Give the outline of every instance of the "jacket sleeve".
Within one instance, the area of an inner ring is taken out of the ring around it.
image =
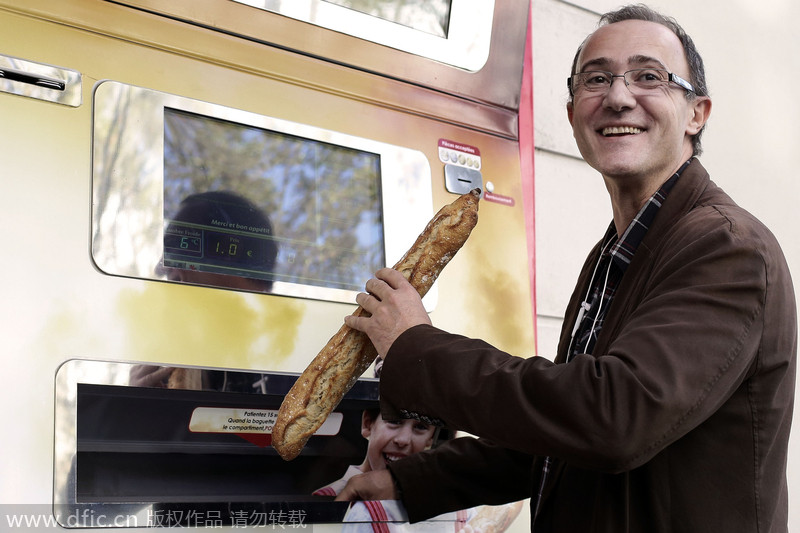
[[[518,501],[530,497],[530,476],[533,458],[526,454],[499,447],[486,440],[469,437],[459,437],[443,444],[435,449],[415,454],[388,465],[402,492],[402,499],[412,523],[448,512],[469,508],[484,504],[495,505]]]
[[[541,357],[520,358],[502,352],[481,341],[446,333],[431,326],[418,326],[402,334],[389,350],[383,368],[381,392],[385,415],[426,416],[475,435],[487,437],[498,446],[532,455],[555,455],[579,467],[618,473],[641,465],[715,413],[755,369],[764,330],[768,275],[772,274],[760,241],[764,235],[749,235],[747,228],[732,228],[729,220],[712,210],[704,210],[701,232],[682,227],[659,253],[646,248],[638,258],[644,266],[632,264],[613,303],[594,353],[580,355],[568,364],[557,365]],[[793,310],[786,307],[785,330],[795,329]],[[636,269],[650,269],[641,275],[629,276]],[[786,291],[786,284],[778,284],[773,291]]]
[[[493,447],[506,448],[529,455],[547,451],[538,442],[543,432],[533,430],[543,423],[543,417],[530,413],[524,416],[520,414],[522,406],[552,405],[556,403],[548,390],[534,382],[541,382],[550,374],[557,374],[562,367],[540,357],[526,359],[512,356],[495,348],[483,341],[445,332],[432,326],[420,325],[405,332],[395,341],[386,357],[381,377],[381,404],[383,417],[389,419],[412,418],[430,419],[443,425],[490,438]]]

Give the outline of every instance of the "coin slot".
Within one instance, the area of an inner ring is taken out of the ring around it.
[[[66,88],[66,84],[64,81],[33,74],[18,70],[2,67],[0,70],[0,77],[9,80],[28,84],[53,90],[64,91]]]

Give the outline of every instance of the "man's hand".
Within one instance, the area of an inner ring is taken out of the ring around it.
[[[394,482],[390,473],[386,468],[381,470],[373,470],[366,473],[355,476],[349,479],[345,487],[336,498],[336,501],[351,501],[360,500],[364,501],[379,500],[397,500],[398,496]]]
[[[407,329],[420,324],[431,324],[430,319],[416,290],[400,272],[389,268],[385,268],[378,271],[372,279],[368,280],[365,287],[368,293],[359,293],[356,297],[356,302],[366,311],[370,313],[371,317],[361,317],[349,316],[345,317],[345,324],[368,335],[379,354],[385,356],[394,341]]]

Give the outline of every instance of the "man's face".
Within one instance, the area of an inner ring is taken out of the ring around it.
[[[568,115],[578,147],[585,160],[609,180],[645,180],[660,184],[692,156],[691,136],[699,131],[707,117],[707,108],[703,97],[688,100],[683,89],[672,83],[645,93],[632,94],[622,78],[614,78],[608,92],[590,92],[578,90],[568,108]],[[635,20],[629,20],[600,27],[586,42],[577,63],[577,72],[596,70],[621,74],[629,70],[640,68],[657,68],[672,72],[685,79],[690,79],[688,66],[680,40],[667,28],[657,23]]]
[[[385,421],[379,416],[374,421],[366,417],[362,419],[362,435],[369,439],[367,457],[371,471],[385,469],[388,463],[406,456],[415,454],[429,447],[432,443],[435,428],[414,420]]]

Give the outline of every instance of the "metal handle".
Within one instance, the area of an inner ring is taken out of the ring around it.
[[[66,87],[66,83],[64,81],[18,70],[5,67],[0,67],[0,78],[8,79],[8,80],[20,82],[60,91],[64,91]]]
[[[8,93],[23,96],[74,107],[80,106],[82,101],[82,75],[75,70],[46,64],[0,54],[0,93]]]

